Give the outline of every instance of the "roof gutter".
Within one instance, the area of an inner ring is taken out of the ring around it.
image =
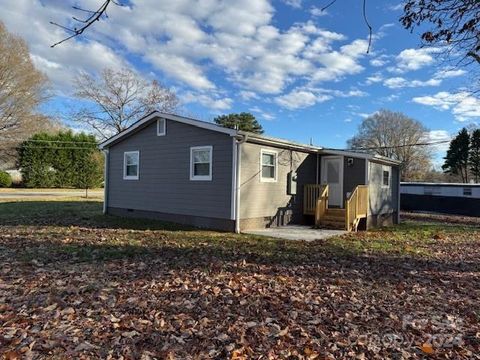
[[[257,136],[254,134],[239,131],[239,135],[242,135],[246,137],[246,141],[253,143],[270,146],[279,147],[291,150],[295,150],[307,152],[312,153],[316,153],[323,148],[311,146],[293,143],[288,141],[283,141],[282,139],[270,138],[262,136]]]

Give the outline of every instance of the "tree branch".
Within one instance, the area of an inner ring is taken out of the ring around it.
[[[91,14],[85,20],[81,20],[73,16],[72,19],[80,23],[85,24],[78,28],[74,28],[72,29],[67,27],[51,21],[50,24],[57,26],[71,33],[71,35],[51,45],[51,49],[52,48],[82,34],[85,30],[94,24],[95,22],[100,20],[103,15],[107,16],[106,11],[108,7],[111,3],[118,6],[123,6],[115,0],[105,0],[102,4],[97,10],[93,11],[84,9],[74,6],[73,9],[80,11],[86,12]]]

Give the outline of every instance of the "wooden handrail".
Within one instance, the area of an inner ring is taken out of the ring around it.
[[[324,191],[326,185],[314,184],[305,184],[304,187],[304,194],[303,211],[305,215],[315,215],[317,203],[318,200],[321,196]]]
[[[327,185],[323,185],[323,189],[318,199],[317,199],[315,211],[315,225],[318,226],[320,225],[320,221],[327,211],[328,207],[329,188],[327,183]]]
[[[345,220],[346,224],[346,230],[348,231],[357,230],[358,224],[361,219],[368,216],[368,185],[358,185],[346,200]]]

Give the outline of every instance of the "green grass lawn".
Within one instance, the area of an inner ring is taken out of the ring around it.
[[[78,198],[63,199],[55,201],[0,202],[0,355],[49,358],[82,357],[169,358],[256,358],[269,355],[274,358],[398,358],[473,358],[480,346],[480,280],[480,236],[478,227],[457,224],[409,222],[375,231],[355,233],[312,242],[292,241],[204,230],[155,221],[101,215],[102,203]]]
[[[69,249],[75,247],[82,248],[90,246],[98,247],[95,257],[104,250],[105,257],[111,255],[111,246],[118,247],[119,252],[123,251],[147,254],[163,246],[179,246],[183,249],[208,247],[209,251],[230,252],[243,256],[255,256],[259,258],[296,261],[304,261],[328,254],[343,256],[367,254],[378,254],[433,257],[454,239],[453,243],[459,246],[464,243],[465,238],[478,237],[478,227],[457,225],[447,226],[441,223],[422,223],[410,222],[369,232],[358,232],[314,242],[290,241],[252,235],[243,235],[197,229],[182,225],[146,219],[123,218],[102,214],[102,203],[95,200],[86,200],[82,198],[68,198],[55,201],[30,201],[0,203],[0,224],[9,225],[20,228],[31,225],[50,225],[43,231],[49,239],[69,231],[116,231],[117,235],[114,239],[107,238],[99,244],[95,240],[86,242],[83,237],[78,241],[72,240],[69,244]],[[88,258],[89,250],[81,252]],[[61,251],[63,247],[56,247],[54,252]]]

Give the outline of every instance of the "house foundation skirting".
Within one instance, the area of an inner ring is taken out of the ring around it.
[[[235,229],[235,221],[230,219],[213,218],[189,215],[175,214],[143,210],[131,209],[108,207],[107,212],[108,214],[117,216],[126,217],[151,219],[164,221],[186,225],[189,225],[194,227],[210,229],[233,232]]]
[[[293,223],[292,218],[292,214],[288,213],[281,216],[271,216],[251,218],[241,219],[240,222],[240,227],[241,231],[249,230],[266,228],[284,226]]]

